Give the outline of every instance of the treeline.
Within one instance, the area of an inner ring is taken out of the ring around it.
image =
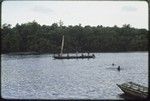
[[[90,26],[88,25],[83,27],[81,24],[73,26],[64,26],[60,24],[54,23],[50,26],[46,25],[41,25],[34,21],[30,22],[19,25],[20,24],[16,24],[16,26],[12,28],[10,24],[3,24],[1,30],[1,51],[2,53],[17,52],[30,52],[51,53],[59,53],[60,51],[62,36],[63,35],[65,36],[64,51],[65,52],[69,53],[70,52],[77,52],[75,51],[82,52],[117,52],[136,51],[148,51],[148,31],[145,29],[139,29],[131,27],[129,24],[126,24],[121,27],[117,27],[116,25],[113,27],[105,27],[101,25],[95,26]]]

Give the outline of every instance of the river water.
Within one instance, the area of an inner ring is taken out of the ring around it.
[[[116,84],[120,84],[126,82],[132,81],[134,82],[148,87],[148,52],[139,53],[141,52],[137,52],[133,53],[95,53],[96,59],[80,59],[58,60],[53,59],[52,54],[36,55],[11,55],[1,54],[1,92],[2,98],[8,99],[123,99],[119,95],[123,93],[117,86]],[[116,70],[117,66],[121,67],[120,71]],[[115,63],[115,66],[112,66],[112,63]]]

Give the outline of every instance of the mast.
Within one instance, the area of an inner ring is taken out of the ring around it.
[[[64,42],[64,34],[62,38],[61,50],[60,56],[62,56],[63,52]]]

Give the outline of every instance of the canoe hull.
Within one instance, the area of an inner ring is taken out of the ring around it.
[[[95,58],[95,56],[54,56],[54,59],[80,59],[91,58]]]
[[[133,96],[134,97],[143,98],[147,98],[148,96],[148,92],[144,92],[137,90],[133,89],[130,87],[126,87],[123,85],[121,85],[117,84],[118,87],[127,95]]]

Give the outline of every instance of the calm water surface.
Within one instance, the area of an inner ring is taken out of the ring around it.
[[[123,99],[118,95],[124,93],[116,86],[117,82],[119,84],[130,81],[141,84],[148,87],[148,52],[142,53],[95,53],[96,59],[81,59],[59,60],[55,60],[52,58],[52,54],[36,55],[9,55],[1,54],[1,94],[3,98],[31,99],[89,99]],[[121,66],[121,70],[118,72],[116,68],[118,65]],[[113,63],[117,65],[113,67],[111,64]]]

